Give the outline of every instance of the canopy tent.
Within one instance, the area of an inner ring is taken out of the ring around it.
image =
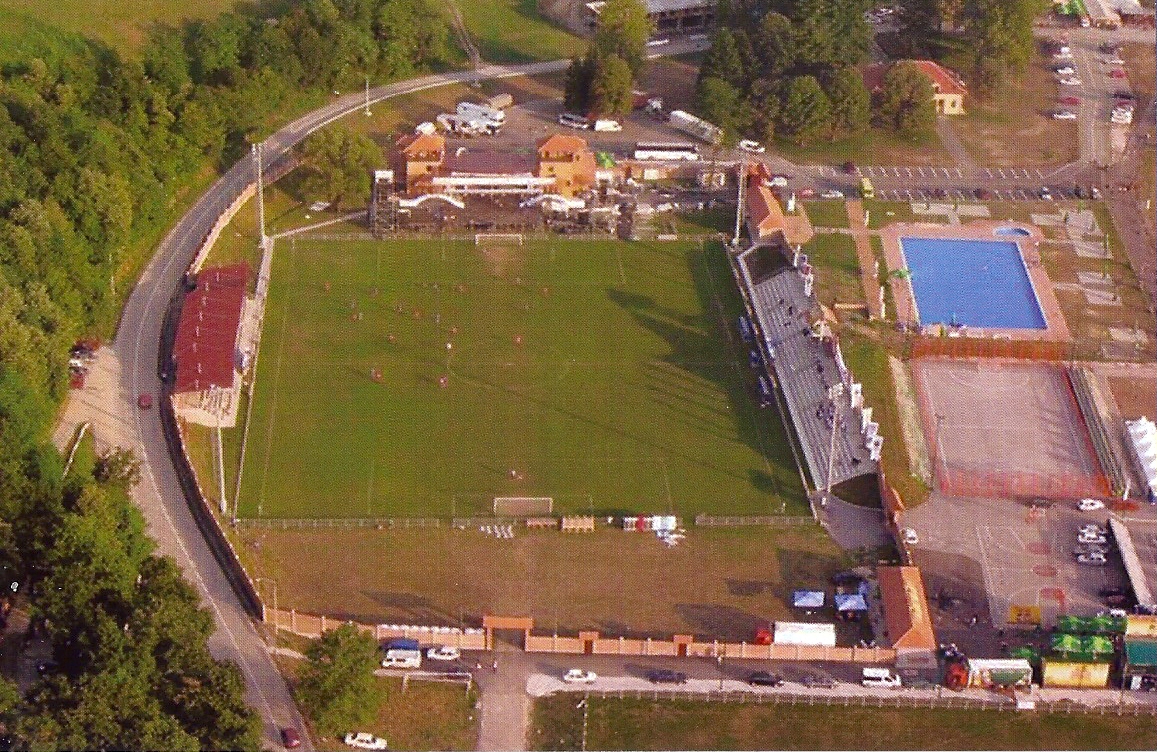
[[[820,590],[795,590],[793,593],[793,607],[804,609],[815,609],[822,608],[825,603],[825,592]]]
[[[1095,655],[1108,655],[1115,652],[1113,642],[1108,638],[1097,635],[1092,635],[1081,640],[1081,652],[1086,654]]]
[[[1080,638],[1071,634],[1061,633],[1053,635],[1051,643],[1051,647],[1053,651],[1065,655],[1080,652],[1082,647]]]
[[[868,608],[864,595],[860,593],[854,593],[852,594],[835,594],[834,599],[835,605],[837,612],[866,612]]]
[[[1056,628],[1058,632],[1069,633],[1080,633],[1084,631],[1084,620],[1082,617],[1070,615],[1059,615],[1056,621]]]
[[[815,623],[775,622],[773,642],[777,644],[786,644],[810,646],[823,646],[834,647],[836,643],[836,636],[835,625],[830,623]]]

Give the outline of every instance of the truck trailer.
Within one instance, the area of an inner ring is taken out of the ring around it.
[[[721,142],[723,134],[722,129],[685,111],[679,110],[674,110],[670,112],[669,121],[675,128],[702,141],[716,146]]]

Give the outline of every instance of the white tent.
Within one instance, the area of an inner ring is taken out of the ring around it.
[[[1147,485],[1147,494],[1150,501],[1157,499],[1157,426],[1145,416],[1133,421],[1125,421],[1135,462]]]
[[[773,642],[777,644],[784,644],[810,646],[823,646],[834,647],[836,643],[835,625],[828,623],[812,623],[784,622],[775,622]]]

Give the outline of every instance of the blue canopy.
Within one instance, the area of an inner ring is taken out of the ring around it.
[[[867,611],[868,607],[865,599],[862,594],[857,593],[853,594],[836,594],[834,598],[837,612],[863,611]]]
[[[818,590],[795,590],[793,593],[793,606],[797,608],[803,608],[807,609],[814,608],[823,608],[825,601],[825,595],[824,591]]]

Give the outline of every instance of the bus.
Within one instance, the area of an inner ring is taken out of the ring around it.
[[[688,143],[637,143],[634,153],[634,159],[641,161],[697,161],[699,157],[698,149],[696,145]]]
[[[861,180],[860,192],[863,199],[874,199],[874,188],[868,177],[862,177]]]

